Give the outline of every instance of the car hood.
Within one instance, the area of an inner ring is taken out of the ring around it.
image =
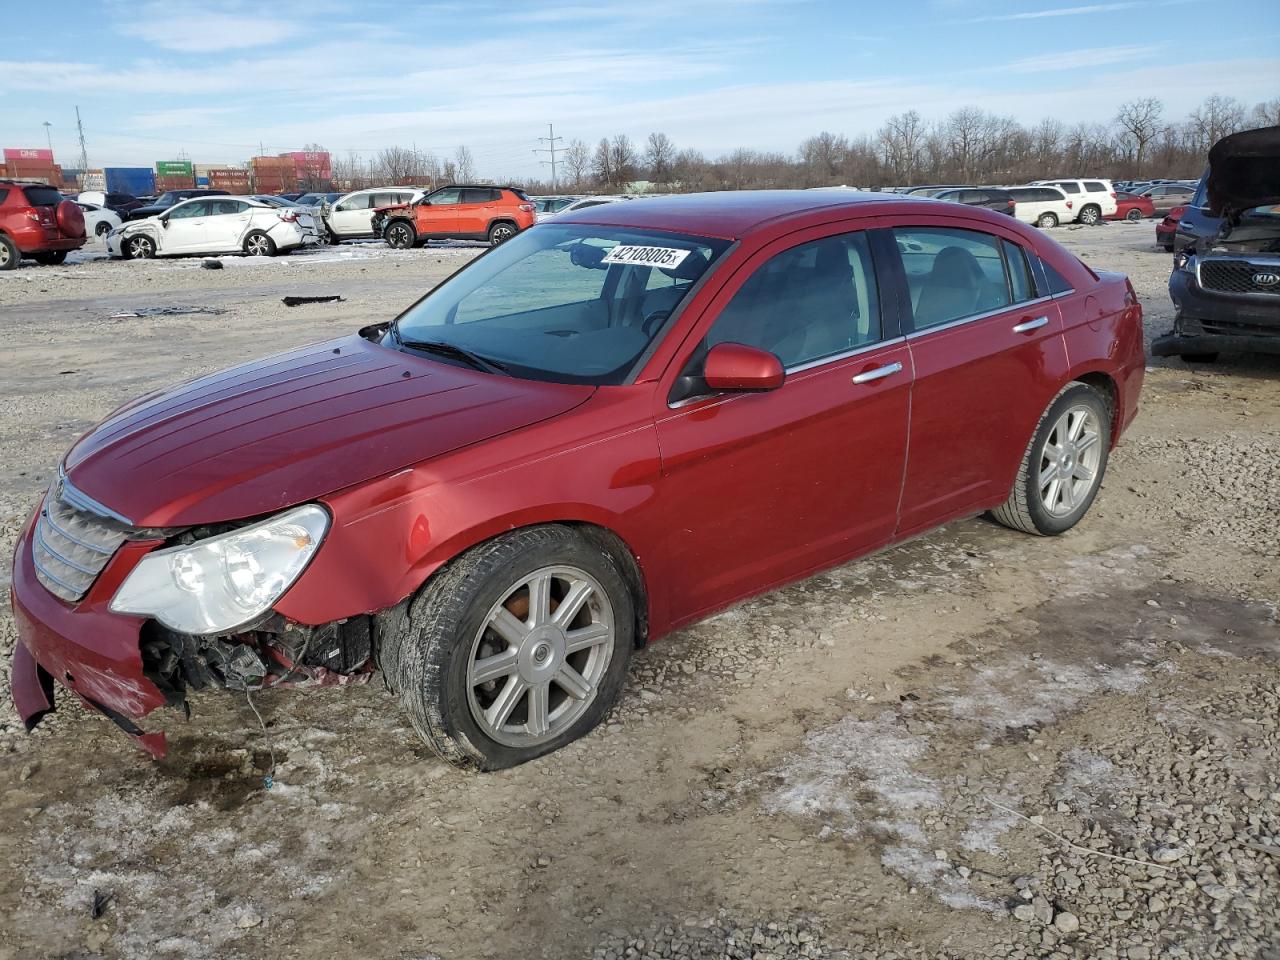
[[[1209,151],[1209,170],[1206,188],[1208,213],[1213,216],[1234,217],[1251,208],[1280,203],[1280,125],[1232,134],[1218,141]]]
[[[73,446],[63,465],[71,482],[90,497],[141,527],[177,527],[239,520],[278,510],[566,412],[590,397],[594,387],[530,381],[490,374],[388,349],[355,335],[242,365],[141,399],[112,414]]]

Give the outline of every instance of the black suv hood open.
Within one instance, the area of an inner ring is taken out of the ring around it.
[[[1248,209],[1267,205],[1280,204],[1280,125],[1235,133],[1220,140],[1209,150],[1209,170],[1207,182],[1207,212],[1214,217],[1235,218]]]

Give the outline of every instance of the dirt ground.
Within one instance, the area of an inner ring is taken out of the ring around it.
[[[265,737],[244,697],[201,696],[190,722],[167,715],[171,759],[154,764],[105,722],[69,702],[31,737],[21,732],[0,681],[0,958],[290,958],[869,957],[1280,958],[1280,361],[1233,358],[1211,367],[1153,363],[1138,420],[1117,451],[1092,514],[1060,539],[1033,539],[975,518],[743,604],[638,654],[625,696],[605,726],[552,758],[494,775],[460,774],[427,754],[381,685],[271,692],[255,699],[270,728]],[[109,263],[90,252],[64,268],[25,267],[1,278],[0,516],[5,554],[67,445],[115,405],[143,391],[389,317],[474,254],[465,244],[401,252],[366,244],[204,271],[198,260]],[[1129,273],[1145,304],[1148,336],[1169,328],[1168,255],[1156,250],[1150,223],[1054,230],[1055,236],[1096,267]],[[282,295],[331,293],[345,302],[285,309]],[[151,307],[210,307],[219,313],[118,317]],[[7,663],[15,634],[4,610],[0,651]],[[274,788],[263,787],[274,750]]]

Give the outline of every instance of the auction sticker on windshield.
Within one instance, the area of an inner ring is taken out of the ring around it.
[[[619,244],[612,249],[603,259],[602,263],[646,265],[669,269],[677,266],[686,258],[690,251],[685,249]]]

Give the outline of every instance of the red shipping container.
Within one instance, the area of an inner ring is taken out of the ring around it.
[[[5,161],[40,161],[47,165],[51,165],[55,159],[52,150],[40,148],[5,148],[3,152]]]

